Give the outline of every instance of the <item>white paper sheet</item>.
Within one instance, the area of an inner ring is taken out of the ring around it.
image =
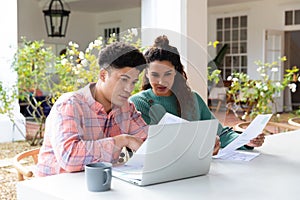
[[[215,157],[215,158],[226,157],[226,155],[231,154],[237,149],[242,146],[250,142],[250,140],[251,140],[258,136],[263,130],[266,125],[270,119],[272,115],[273,114],[265,114],[263,115],[258,115],[250,124],[245,131],[241,134],[233,141],[224,148],[220,150],[218,154]]]
[[[159,122],[158,124],[160,125],[162,124],[166,124],[179,123],[188,122],[188,121],[179,117],[169,113],[165,113],[165,114]]]
[[[226,160],[243,161],[249,161],[253,159],[259,155],[261,153],[255,152],[253,152],[241,151],[236,150],[232,152],[224,155],[220,157],[219,158],[219,159]],[[215,156],[212,157],[215,158]]]

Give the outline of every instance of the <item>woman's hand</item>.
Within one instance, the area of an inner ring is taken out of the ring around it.
[[[213,155],[217,155],[218,152],[220,148],[220,144],[221,145],[219,136],[217,134],[216,138],[213,152]]]
[[[252,147],[257,147],[262,146],[263,142],[264,144],[265,137],[263,133],[260,134],[255,138],[250,141],[251,142],[246,145]]]

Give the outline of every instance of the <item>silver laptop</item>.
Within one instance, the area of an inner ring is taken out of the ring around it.
[[[214,119],[215,120],[208,120],[171,124],[153,125],[149,126],[148,137],[147,139],[134,155],[124,165],[113,167],[112,173],[114,177],[121,179],[140,186],[144,186],[159,183],[181,179],[207,174],[209,171],[218,125],[218,120]]]

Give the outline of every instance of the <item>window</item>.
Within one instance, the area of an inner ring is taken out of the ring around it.
[[[222,78],[225,79],[234,72],[242,72],[247,73],[247,28],[248,24],[247,20],[247,16],[236,16],[232,17],[218,18],[216,21],[217,31],[216,36],[217,34],[217,40],[221,43],[217,47],[217,52],[219,52],[223,46],[223,45],[227,44],[228,46],[225,56],[220,66],[217,67],[221,70]]]
[[[119,37],[120,29],[119,27],[116,27],[112,28],[105,28],[104,31],[105,42],[107,42],[108,38],[112,35],[110,34],[116,34],[117,39],[119,42]]]
[[[299,25],[300,23],[300,10],[288,10],[290,11],[285,11],[285,25]]]

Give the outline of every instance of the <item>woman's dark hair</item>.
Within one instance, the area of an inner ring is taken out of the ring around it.
[[[156,38],[153,46],[147,50],[144,54],[148,64],[155,61],[168,61],[175,67],[176,73],[173,85],[171,89],[172,93],[176,96],[177,100],[177,109],[178,115],[185,119],[189,116],[194,117],[193,112],[194,114],[194,100],[193,95],[190,88],[187,84],[187,78],[185,70],[184,72],[184,67],[181,62],[179,53],[176,47],[169,45],[169,41],[167,36],[163,35]],[[142,86],[142,90],[145,90],[151,88],[149,81],[145,73],[143,77]],[[192,120],[191,118],[187,120]]]

